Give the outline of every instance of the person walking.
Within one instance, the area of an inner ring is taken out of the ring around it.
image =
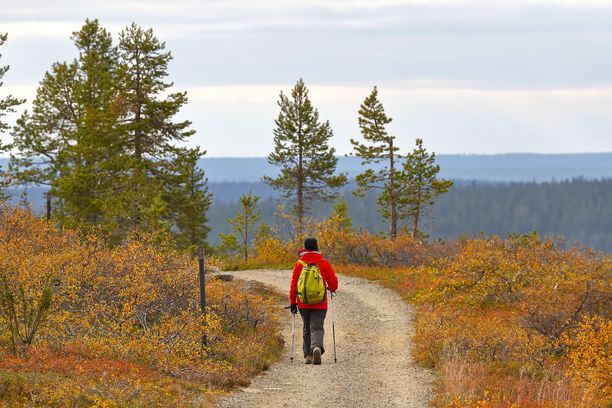
[[[316,238],[307,238],[304,242],[304,248],[298,252],[299,258],[294,267],[290,287],[289,296],[291,313],[295,314],[300,313],[303,321],[303,351],[306,364],[321,365],[321,355],[325,352],[324,343],[324,322],[328,308],[327,289],[333,296],[338,287],[338,280],[330,264],[321,254],[318,249],[318,244]]]

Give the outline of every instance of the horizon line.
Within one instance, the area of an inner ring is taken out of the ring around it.
[[[567,152],[553,153],[531,152],[511,152],[489,153],[443,153],[429,152],[431,153],[435,153],[437,157],[444,156],[462,156],[466,157],[473,156],[483,157],[500,156],[525,155],[536,156],[559,156],[582,155],[607,155],[612,154],[612,151],[584,152]],[[205,155],[200,159],[267,159],[267,156],[211,156]],[[341,154],[334,156],[338,158],[352,158],[359,159],[359,157],[348,154]],[[0,156],[0,159],[10,159],[10,156]]]

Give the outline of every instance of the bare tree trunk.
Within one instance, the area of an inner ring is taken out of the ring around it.
[[[421,187],[418,188],[417,193],[416,208],[414,214],[413,227],[412,234],[412,238],[417,238],[418,232],[418,226],[420,218],[420,212],[422,204],[422,200]]]
[[[244,243],[243,241],[244,249],[244,260],[246,261],[248,258],[248,223],[245,219],[245,224]]]
[[[396,198],[395,175],[394,168],[395,164],[394,161],[393,142],[392,138],[389,145],[390,171],[390,189],[389,196],[391,208],[391,238],[395,239],[397,235],[397,205]]]
[[[296,210],[297,216],[296,235],[298,242],[301,242],[303,233],[303,214],[304,210],[303,205],[303,184],[302,175],[301,152],[300,155],[300,164],[298,169],[297,186],[296,197],[297,195],[297,208]]]
[[[413,223],[412,238],[416,238],[418,233],[418,226],[420,215],[420,201],[417,205],[416,211],[414,217]]]

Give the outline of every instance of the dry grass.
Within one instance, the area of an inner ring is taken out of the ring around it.
[[[480,407],[485,406],[505,408],[516,407],[532,408],[545,407],[567,408],[580,407],[585,408],[598,406],[597,402],[586,396],[582,390],[570,381],[560,372],[551,372],[546,376],[542,378],[523,373],[509,375],[507,368],[503,368],[495,365],[480,363],[470,363],[458,358],[451,358],[443,361],[440,371],[441,376],[439,380],[435,405],[443,407]]]

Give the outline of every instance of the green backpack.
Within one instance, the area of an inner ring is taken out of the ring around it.
[[[299,277],[297,287],[299,299],[304,304],[310,305],[320,303],[324,299],[326,290],[324,282],[317,264],[308,264],[301,260],[297,261],[302,265],[302,270]]]

